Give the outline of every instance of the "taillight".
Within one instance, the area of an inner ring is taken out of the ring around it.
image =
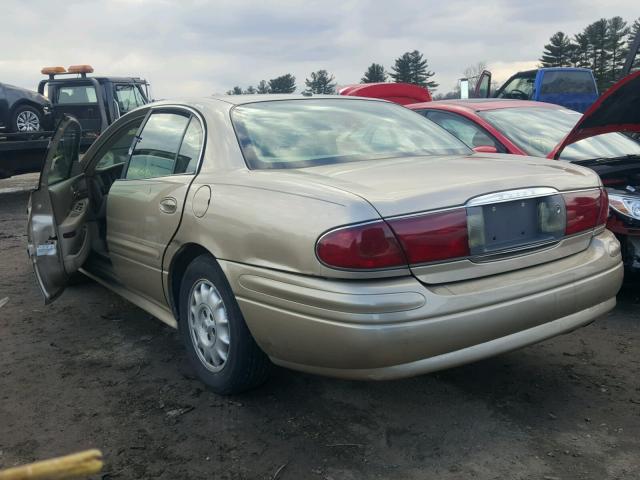
[[[328,232],[319,239],[316,248],[318,258],[327,265],[333,267],[351,269],[376,269],[403,266],[407,266],[407,261],[392,231],[384,221],[380,220],[372,223],[341,228]]]
[[[452,259],[459,257],[464,257],[470,254],[468,237],[466,208],[389,220],[388,222],[396,235],[407,257],[410,264],[415,264]]]
[[[592,229],[599,225],[605,224],[608,216],[608,197],[604,189],[567,193],[563,194],[566,208],[566,222],[565,235],[570,235]]]
[[[601,189],[600,204],[600,211],[597,223],[597,226],[606,225],[609,215],[609,199],[607,191],[605,189]]]

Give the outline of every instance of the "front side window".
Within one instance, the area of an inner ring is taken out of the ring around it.
[[[74,164],[79,160],[79,147],[81,132],[80,128],[76,122],[67,125],[61,135],[52,156],[50,167],[48,174],[48,185],[53,185],[68,179],[72,176]]]
[[[348,99],[302,99],[294,100],[259,102],[237,106],[232,110],[232,120],[247,164],[251,169],[289,168],[301,168],[313,166],[366,160],[427,155],[465,154],[470,152],[462,142],[432,122],[405,108],[388,102]]]
[[[97,97],[95,89],[92,85],[79,85],[75,86],[60,87],[58,91],[57,104],[74,104],[97,103]]]
[[[115,86],[116,99],[121,114],[123,115],[128,112],[136,108],[145,104],[144,100],[137,86],[130,84],[120,84]]]
[[[157,112],[150,116],[141,133],[141,138],[135,146],[127,170],[125,178],[130,179],[142,179],[167,176],[174,174],[177,155],[190,118],[188,114]]]
[[[448,131],[465,143],[468,147],[473,148],[481,146],[491,146],[500,152],[506,151],[500,144],[481,127],[470,120],[460,115],[452,113],[433,110],[427,110],[423,112],[428,118]]]
[[[98,155],[100,158],[95,166],[96,170],[100,171],[115,165],[126,163],[131,145],[138,129],[143,120],[143,116],[133,121],[123,128],[114,138],[110,140],[103,153]]]
[[[511,79],[502,87],[496,96],[499,98],[517,99],[524,100],[528,100],[532,98],[533,94],[535,78],[535,74],[526,74]]]
[[[573,128],[582,115],[577,112],[563,108],[533,107],[524,108],[510,108],[491,110],[479,112],[481,116],[499,130],[516,145],[529,155],[541,157],[547,157]],[[561,160],[581,160],[593,158],[609,158],[629,154],[640,155],[640,144],[629,138],[619,133],[608,133],[584,139],[566,147],[561,154]]]

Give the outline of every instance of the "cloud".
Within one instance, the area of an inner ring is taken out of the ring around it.
[[[357,83],[370,62],[381,63],[389,68],[396,57],[409,50],[418,49],[424,53],[443,91],[451,89],[467,65],[483,61],[496,70],[494,78],[503,79],[524,66],[535,65],[548,38],[559,29],[573,35],[598,18],[619,15],[631,22],[638,14],[635,0],[610,0],[606,3],[585,0],[491,1],[460,0],[453,2],[396,0],[392,1],[334,0],[300,2],[291,0],[209,1],[101,0],[52,2],[47,0],[4,0],[2,9],[0,80],[34,89],[41,77],[38,70],[45,65],[93,64],[97,74],[144,76],[151,82],[157,97],[193,96],[224,92],[235,85],[244,87],[289,72],[295,74],[299,88],[311,71],[324,68],[333,73],[340,84]]]

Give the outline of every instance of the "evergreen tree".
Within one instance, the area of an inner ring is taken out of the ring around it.
[[[412,83],[413,78],[412,74],[411,61],[411,56],[410,52],[406,52],[400,57],[395,60],[395,64],[392,68],[393,73],[390,73],[391,78],[397,83]]]
[[[237,86],[236,86],[232,89],[226,92],[227,95],[239,95],[243,94],[243,91],[241,87]]]
[[[250,86],[243,92],[246,94],[256,94],[257,92],[256,88],[252,86]]]
[[[379,83],[386,82],[387,75],[382,64],[372,63],[368,68],[365,73],[361,80],[361,83]]]
[[[438,87],[438,83],[429,79],[434,76],[434,72],[428,70],[428,62],[419,51],[415,50],[411,52],[406,52],[400,57],[395,60],[395,64],[392,68],[393,72],[389,75],[397,82],[411,83],[434,90]]]
[[[627,23],[621,17],[617,16],[607,20],[608,33],[607,31],[607,47],[610,57],[610,64],[609,71],[610,84],[613,84],[618,78],[624,65],[627,55],[627,51],[626,41],[630,30],[627,26]]]
[[[260,94],[266,94],[270,93],[269,85],[268,84],[265,80],[262,80],[258,83],[257,88],[257,93]]]
[[[292,74],[286,74],[269,80],[269,89],[270,93],[293,93],[296,89],[295,78]]]
[[[609,69],[610,53],[608,49],[608,24],[607,20],[603,18],[587,26],[584,31],[589,43],[590,66],[593,71],[599,90],[602,91],[608,86],[610,76]]]
[[[629,51],[632,47],[636,37],[640,32],[640,18],[637,18],[633,24],[630,29],[630,32],[628,38],[627,51]],[[640,69],[640,55],[636,52],[634,63],[632,65],[632,70]]]
[[[316,94],[336,94],[336,84],[334,81],[334,76],[329,74],[326,70],[322,69],[311,73],[311,78],[305,79],[305,84],[309,92]]]
[[[550,43],[546,44],[540,61],[542,67],[562,67],[571,65],[572,44],[568,36],[559,31],[550,38]]]
[[[591,65],[590,60],[590,55],[589,51],[590,47],[588,38],[584,33],[580,33],[575,35],[571,50],[571,63],[576,67],[590,68]]]

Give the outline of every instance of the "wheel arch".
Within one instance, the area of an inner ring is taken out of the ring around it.
[[[179,323],[179,304],[181,281],[188,266],[194,259],[202,255],[209,255],[217,262],[216,256],[206,248],[199,244],[195,243],[188,243],[181,246],[179,250],[173,255],[170,264],[168,276],[168,291],[169,303],[175,318]]]
[[[29,106],[34,108],[39,111],[41,115],[44,115],[44,106],[36,102],[27,98],[22,98],[18,100],[11,106],[10,113],[12,119],[17,109],[23,106]]]

